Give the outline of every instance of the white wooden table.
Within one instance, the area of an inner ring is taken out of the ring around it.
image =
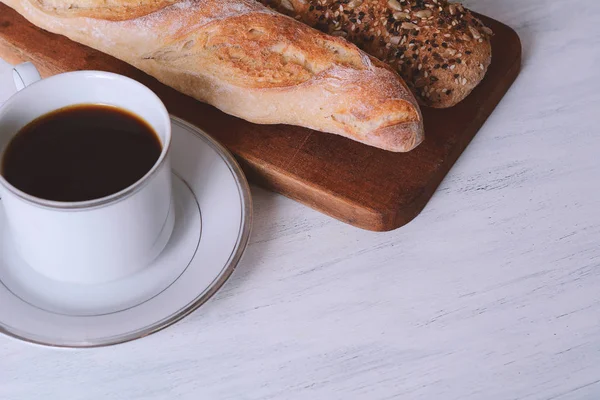
[[[172,327],[144,339],[108,348],[74,351],[43,348],[0,336],[0,399],[127,399],[311,399],[576,400],[600,399],[600,2],[595,0],[469,0],[469,7],[514,26],[521,36],[524,49],[523,70],[516,83],[458,162],[423,213],[409,225],[391,233],[378,234],[352,228],[275,194],[254,188],[255,228],[245,259],[221,292],[194,314]]]

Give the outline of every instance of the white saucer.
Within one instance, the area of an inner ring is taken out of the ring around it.
[[[39,274],[22,261],[16,253],[7,231],[0,199],[0,332],[34,343],[65,347],[88,347],[115,344],[142,337],[172,324],[199,307],[218,290],[232,273],[246,247],[250,233],[252,212],[250,192],[245,178],[233,157],[220,145],[199,129],[173,116],[172,120],[173,134],[171,161],[173,170],[173,183],[176,217],[174,231],[163,253],[147,268],[123,279],[99,285],[81,285],[54,281]]]

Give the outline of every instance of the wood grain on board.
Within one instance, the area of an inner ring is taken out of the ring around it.
[[[44,77],[67,71],[91,69],[109,71],[125,75],[144,83],[159,95],[171,113],[195,124],[217,139],[235,155],[251,181],[282,194],[347,223],[369,230],[384,231],[395,229],[411,221],[423,209],[439,184],[514,81],[520,70],[521,58],[521,44],[516,32],[500,22],[480,15],[483,21],[496,35],[492,38],[493,60],[486,77],[467,99],[451,109],[423,109],[426,139],[416,150],[402,154],[383,151],[337,136],[288,125],[256,125],[225,114],[213,107],[199,102],[170,88],[131,66],[110,56],[74,42],[63,36],[52,34],[35,27],[10,8],[0,3],[0,57],[12,63],[32,61]]]

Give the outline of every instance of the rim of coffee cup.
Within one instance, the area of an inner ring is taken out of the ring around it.
[[[0,185],[15,195],[31,204],[46,208],[71,211],[76,210],[87,210],[101,207],[109,205],[125,199],[142,189],[152,176],[154,176],[165,162],[171,147],[171,122],[170,115],[161,99],[150,89],[141,83],[128,77],[118,74],[109,72],[92,70],[87,70],[83,71],[76,71],[63,73],[46,78],[36,82],[16,93],[4,103],[0,109],[4,108],[14,101],[17,101],[19,96],[23,96],[29,87],[41,84],[46,84],[55,80],[62,79],[66,76],[101,76],[124,81],[139,87],[146,91],[156,102],[158,107],[157,111],[161,114],[167,128],[165,135],[165,140],[162,144],[162,150],[158,159],[145,175],[128,187],[110,195],[96,199],[74,202],[67,202],[48,200],[31,195],[15,187],[6,180],[0,170]],[[1,163],[6,147],[0,151],[0,163]],[[151,125],[142,116],[134,114]],[[39,115],[27,123],[29,123],[43,115]],[[91,104],[89,103],[74,103],[71,105],[84,104]],[[102,104],[111,105],[107,103]]]

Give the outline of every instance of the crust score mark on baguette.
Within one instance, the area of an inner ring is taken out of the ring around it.
[[[33,3],[39,8],[47,13],[59,16],[74,17],[89,17],[116,21],[120,21],[140,17],[162,9],[177,2],[179,0],[147,0],[143,1],[137,0],[80,0],[76,2],[66,2],[62,0],[34,0]]]
[[[441,108],[453,106],[465,98],[483,78],[491,61],[491,30],[483,25],[471,12],[458,3],[451,3],[446,0],[258,0],[277,10],[331,35],[343,37],[355,44],[368,53],[384,61],[394,68],[406,82],[421,104]]]
[[[201,31],[177,33],[172,44],[143,57],[165,63],[171,63],[192,58],[197,59],[207,71],[225,81],[242,87],[257,88],[267,88],[284,87],[301,84],[325,72],[336,65],[353,70],[365,70],[370,68],[370,59],[361,57],[361,54],[342,40],[313,35],[311,31],[288,25],[269,25],[269,22],[280,17],[262,14],[250,16],[246,15],[230,18],[227,24],[211,24]],[[232,43],[231,37],[237,37],[240,43]]]
[[[102,8],[105,0],[53,0],[76,14],[67,16],[50,14],[39,7],[38,0],[1,0],[15,9],[35,24],[52,32],[58,33],[126,61],[180,91],[215,106],[223,111],[255,123],[299,125],[318,130],[342,135],[367,144],[392,151],[409,151],[423,140],[422,118],[415,100],[402,80],[388,66],[364,53],[344,40],[326,35],[250,0],[193,0],[174,4],[143,16],[122,20],[118,16],[92,13],[87,17],[78,16],[79,7],[66,6],[96,3]],[[137,0],[143,3],[157,4],[150,0]]]

